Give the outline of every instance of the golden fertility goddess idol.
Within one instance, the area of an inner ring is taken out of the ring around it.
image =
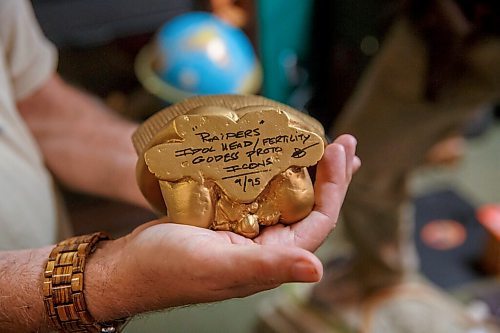
[[[261,226],[269,226],[278,223],[289,224],[299,221],[310,213],[314,204],[314,191],[307,167],[315,165],[322,156],[325,144],[323,127],[316,120],[290,107],[259,96],[227,95],[193,97],[160,111],[144,122],[133,135],[134,145],[138,153],[137,176],[139,187],[146,198],[155,209],[169,216],[172,222],[219,230],[231,231],[250,238],[257,236]]]

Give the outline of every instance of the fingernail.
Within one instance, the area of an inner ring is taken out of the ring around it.
[[[309,262],[301,261],[296,263],[295,263],[292,269],[292,273],[293,279],[297,281],[298,282],[317,282],[319,279],[319,275],[317,270],[315,266]]]

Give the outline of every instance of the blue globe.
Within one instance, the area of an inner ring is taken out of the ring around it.
[[[152,90],[170,102],[174,102],[193,95],[232,93],[254,93],[259,89],[261,82],[261,69],[251,43],[242,31],[226,23],[209,13],[201,12],[195,12],[179,16],[168,22],[159,30],[155,39],[151,58],[143,61],[150,62],[154,72],[148,75],[157,75],[162,82],[156,82],[156,86]]]

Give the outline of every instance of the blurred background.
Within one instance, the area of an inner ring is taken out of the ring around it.
[[[68,81],[100,97],[117,113],[139,122],[172,103],[193,94],[204,93],[256,93],[286,103],[319,119],[327,129],[331,127],[347,100],[354,93],[356,85],[366,67],[378,52],[390,25],[401,12],[404,1],[362,0],[358,1],[300,0],[167,0],[32,0],[36,15],[45,34],[59,49],[59,73]],[[498,126],[498,108],[493,104],[472,121],[465,134],[465,149],[460,152],[443,150],[431,165],[419,171],[412,179],[412,192],[415,198],[417,226],[415,237],[425,273],[433,282],[464,297],[481,296],[475,287],[500,275],[498,266],[485,271],[486,244],[498,252],[500,236],[484,221],[499,219],[500,149],[500,130]],[[165,331],[172,332],[254,332],[257,317],[279,293],[274,291],[244,299],[191,307],[146,315],[132,321],[125,332]],[[155,217],[151,212],[120,203],[66,191],[65,197],[76,234],[105,229],[115,236],[126,234],[136,226]],[[329,253],[342,247],[342,233],[340,229],[319,253]],[[500,317],[500,294],[496,288],[496,296],[486,300],[493,313]],[[210,60],[223,64],[230,60],[240,65],[222,71],[212,70]],[[450,233],[445,224],[431,223],[445,220],[459,224]],[[459,230],[460,235],[455,243],[445,241]],[[203,34],[188,29],[197,25]],[[201,12],[215,14],[211,16],[192,14]],[[203,28],[211,24],[214,31]],[[192,60],[190,64],[183,63],[185,59]]]

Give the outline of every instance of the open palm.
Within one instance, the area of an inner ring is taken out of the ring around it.
[[[153,221],[138,228],[123,239],[122,260],[130,264],[124,266],[136,281],[144,281],[131,291],[135,296],[155,292],[157,297],[153,308],[162,308],[187,304],[213,301],[236,297],[241,297],[276,287],[283,283],[296,281],[309,282],[319,281],[322,275],[322,265],[316,256],[311,252],[317,249],[335,226],[352,175],[361,164],[355,153],[356,140],[351,136],[343,134],[325,149],[325,153],[318,165],[315,186],[315,205],[313,211],[303,220],[288,226],[279,224],[265,228],[256,239],[249,239],[231,232],[209,230],[191,226]],[[166,287],[158,289],[158,283]]]

